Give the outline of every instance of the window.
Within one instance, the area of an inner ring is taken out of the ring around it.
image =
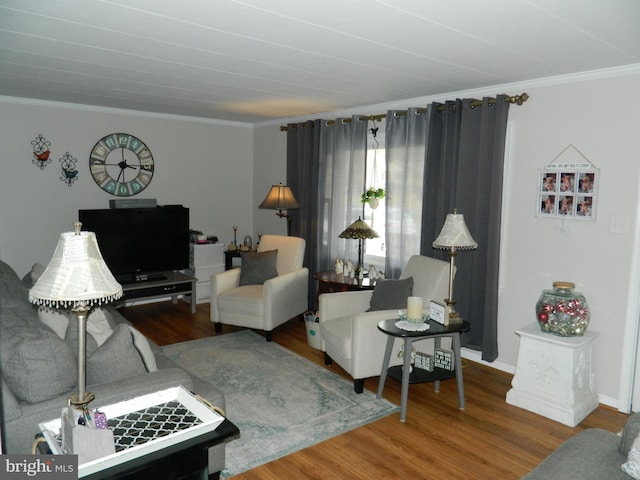
[[[384,270],[386,252],[385,247],[386,198],[382,198],[375,209],[368,203],[364,203],[363,217],[369,226],[379,234],[378,238],[365,240],[364,262],[365,268],[373,264],[380,270]],[[370,128],[367,137],[368,150],[367,148],[365,189],[374,188],[382,188],[386,190],[386,169],[384,139],[384,126],[374,122],[373,128],[379,128],[374,134]]]

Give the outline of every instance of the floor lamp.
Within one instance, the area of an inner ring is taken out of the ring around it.
[[[259,206],[262,209],[266,209],[277,210],[276,215],[287,220],[287,235],[291,236],[291,226],[292,220],[291,216],[286,213],[285,210],[299,209],[300,205],[293,194],[290,187],[289,187],[280,183],[277,185],[273,185],[265,198]]]
[[[453,209],[452,213],[448,214],[442,229],[438,237],[433,243],[433,248],[443,250],[447,250],[450,260],[449,289],[448,297],[445,301],[448,307],[450,321],[460,321],[461,319],[458,312],[454,309],[455,300],[453,300],[453,282],[455,269],[454,262],[458,250],[473,250],[477,249],[478,245],[472,237],[466,225],[462,214],[458,214],[456,209]]]

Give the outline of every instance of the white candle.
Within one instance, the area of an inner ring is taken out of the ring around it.
[[[407,301],[407,319],[409,320],[418,321],[422,321],[423,301],[422,297],[410,296]]]

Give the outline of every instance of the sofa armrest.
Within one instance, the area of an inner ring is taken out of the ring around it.
[[[235,268],[230,270],[229,270],[212,275],[210,279],[211,283],[212,293],[220,294],[231,289],[239,286],[240,276],[240,268]]]
[[[305,267],[272,278],[264,282],[263,287],[263,297],[265,317],[265,329],[268,330],[283,319],[288,320],[294,316],[302,313],[308,309],[308,290],[309,270]]]
[[[319,311],[320,315],[319,319],[321,323],[327,321],[363,312],[369,308],[372,294],[372,290],[364,290],[360,291],[354,291],[340,292],[321,294],[319,297]]]
[[[1,384],[1,398],[0,405],[2,408],[0,412],[0,418],[3,423],[8,422],[20,417],[22,414],[22,410],[20,404],[11,390],[8,386],[3,378],[0,378]]]
[[[219,322],[220,320],[219,312],[217,302],[218,295],[219,295],[231,289],[239,286],[240,272],[240,268],[236,268],[229,270],[212,275],[210,279],[211,292],[210,301],[210,320],[215,323]]]
[[[621,434],[620,449],[620,453],[627,456],[635,439],[640,433],[640,413],[633,413],[626,421]]]
[[[193,383],[189,374],[181,368],[176,367],[146,373],[136,376],[104,384],[90,386],[86,388],[94,393],[96,398],[92,404],[92,407],[105,405],[113,403],[154,392],[181,385],[190,392],[193,388]]]

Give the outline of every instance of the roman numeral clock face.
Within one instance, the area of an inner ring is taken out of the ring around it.
[[[142,141],[133,135],[122,133],[115,133],[106,136],[97,142],[91,152],[89,161],[91,174],[98,186],[112,195],[124,197],[136,195],[146,188],[152,179],[154,171],[154,161],[150,150]]]

